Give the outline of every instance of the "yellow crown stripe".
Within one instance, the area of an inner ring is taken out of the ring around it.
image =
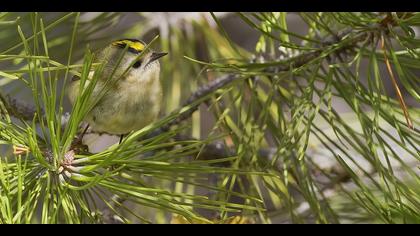
[[[128,47],[133,49],[139,52],[143,50],[144,50],[145,46],[143,43],[137,41],[125,40],[120,40],[113,42],[112,45],[117,46],[128,45]]]

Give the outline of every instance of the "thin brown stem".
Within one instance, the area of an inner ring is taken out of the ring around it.
[[[402,95],[393,72],[392,68],[387,55],[387,46],[385,42],[384,36],[382,33],[381,38],[381,48],[383,51],[383,53],[387,70],[390,76],[393,86],[394,87],[398,97],[400,105],[403,111],[407,124],[407,125],[410,129],[414,129],[413,124],[410,118],[408,110],[404,99]]]

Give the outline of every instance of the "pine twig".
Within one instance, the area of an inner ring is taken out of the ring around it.
[[[176,125],[187,119],[197,110],[201,103],[193,105],[195,101],[199,100],[199,99],[207,96],[213,92],[223,87],[240,78],[239,76],[230,74],[231,75],[226,75],[216,79],[209,83],[200,87],[182,104],[181,108],[184,107],[191,106],[191,108],[186,112],[182,114],[174,120],[168,123],[159,129],[158,133],[164,132],[168,131],[171,127]],[[209,100],[207,98],[203,103]]]
[[[32,121],[35,116],[36,112],[35,108],[8,95],[5,96],[0,93],[0,100],[9,114],[10,115],[23,120]],[[41,117],[44,114],[40,114]]]

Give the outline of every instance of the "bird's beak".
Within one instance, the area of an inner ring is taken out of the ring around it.
[[[168,54],[169,53],[163,52],[153,52],[150,58],[149,63],[154,61]]]

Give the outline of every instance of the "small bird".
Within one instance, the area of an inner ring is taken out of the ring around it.
[[[104,69],[96,84],[91,97],[96,97],[104,87],[112,74],[118,80],[112,85],[108,89],[86,116],[85,121],[89,124],[86,128],[82,135],[86,132],[87,128],[90,126],[93,132],[111,134],[120,136],[120,144],[124,135],[132,131],[138,130],[150,124],[157,118],[160,111],[162,100],[162,89],[160,79],[160,64],[158,59],[168,54],[161,52],[154,52],[148,49],[139,60],[139,55],[146,47],[145,43],[136,39],[123,39],[117,40],[98,52],[96,62],[106,63]],[[76,76],[70,80],[67,92],[71,103],[74,105],[79,92],[81,78]],[[116,65],[125,49],[126,51],[118,65]],[[128,67],[132,64],[131,68]]]

